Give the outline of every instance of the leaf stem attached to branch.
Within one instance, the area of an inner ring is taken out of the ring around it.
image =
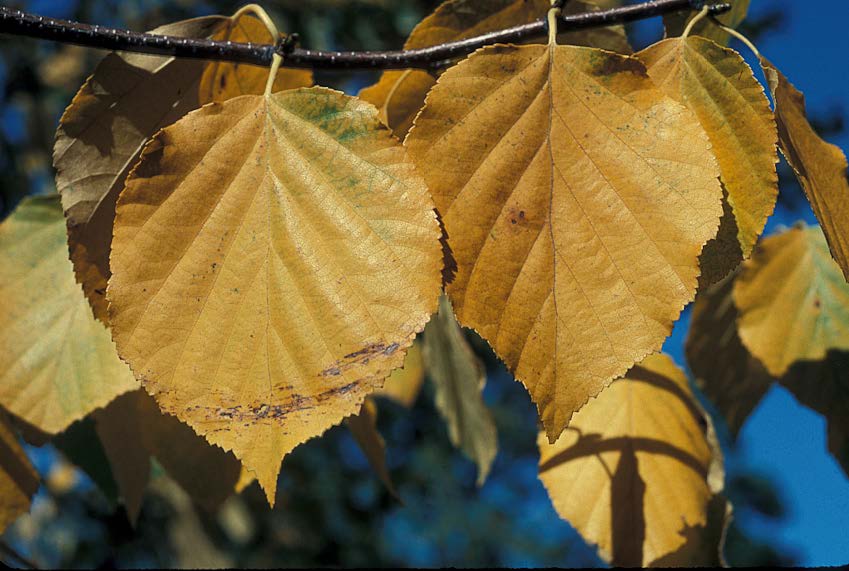
[[[279,44],[251,44],[148,34],[43,17],[0,6],[0,33],[36,38],[103,49],[268,66],[272,64],[274,54],[284,48]],[[285,55],[285,67],[317,69],[405,69],[410,68],[433,69],[443,66],[451,60],[468,54],[483,46],[491,44],[516,42],[546,35],[546,18],[534,22],[463,40],[420,49],[389,51],[324,51],[295,48]],[[561,16],[557,25],[560,32],[607,26],[639,20],[693,8],[691,0],[647,0],[641,3],[607,10]],[[711,5],[711,14],[719,14],[728,10],[731,5],[724,3]]]

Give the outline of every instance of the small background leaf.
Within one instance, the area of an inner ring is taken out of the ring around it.
[[[481,486],[486,480],[498,450],[497,430],[493,418],[482,397],[486,379],[484,366],[468,343],[462,330],[457,322],[447,295],[440,298],[439,310],[424,330],[424,360],[428,375],[434,384],[435,392],[434,400],[437,408],[447,423],[450,440],[478,465],[477,485]]]

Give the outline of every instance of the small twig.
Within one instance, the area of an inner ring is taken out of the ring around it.
[[[142,33],[43,17],[0,6],[0,33],[43,39],[95,48],[189,58],[245,63],[262,66],[270,66],[276,51],[287,49],[284,66],[290,67],[316,69],[399,69],[412,68],[433,69],[444,65],[452,59],[466,55],[485,45],[515,42],[546,35],[546,22],[544,18],[534,22],[463,40],[421,49],[390,51],[325,51],[304,49],[285,44],[258,44],[185,38]],[[690,9],[701,3],[694,0],[648,0],[641,3],[608,10],[562,16],[557,24],[560,32],[615,25]],[[713,14],[723,13],[730,8],[730,4],[716,4],[710,8]]]

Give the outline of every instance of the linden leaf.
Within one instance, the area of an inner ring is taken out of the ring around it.
[[[774,207],[778,193],[778,181],[775,165],[777,161],[777,135],[775,121],[763,89],[744,60],[734,51],[720,46],[707,39],[692,37],[663,40],[636,55],[646,66],[651,77],[663,92],[683,104],[696,114],[709,137],[720,168],[721,176],[732,214],[723,220],[723,227],[733,231],[721,232],[705,249],[702,259],[702,285],[708,285],[721,279],[743,259],[748,258]],[[724,244],[729,239],[739,244]],[[739,256],[728,255],[739,250]]]
[[[732,0],[730,9],[716,17],[723,24],[731,28],[737,28],[745,19],[749,11],[750,0]],[[710,18],[705,18],[696,23],[691,33],[697,35],[705,37],[721,45],[727,45],[731,36],[717,26]],[[680,36],[683,32],[690,20],[696,16],[697,12],[682,11],[668,14],[663,17],[666,35],[668,37]]]
[[[395,488],[386,464],[386,451],[385,442],[377,429],[377,408],[373,400],[369,398],[364,403],[359,413],[346,418],[346,424],[348,428],[364,454],[370,465],[392,496],[398,499],[400,498]]]
[[[175,418],[161,413],[154,400],[141,389],[121,396],[104,409],[94,413],[97,432],[125,502],[130,520],[136,522],[151,471],[150,458],[154,457],[170,476],[205,510],[214,511],[234,492],[241,473],[241,466],[233,455],[209,444],[189,427]]]
[[[414,342],[407,353],[402,368],[395,369],[386,380],[382,388],[374,392],[374,396],[385,397],[408,409],[413,406],[421,390],[424,380],[424,366],[419,342]]]
[[[531,393],[550,439],[554,440],[567,425],[571,414],[642,358],[660,348],[681,310],[694,296],[698,273],[698,257],[704,244],[716,234],[722,208],[719,174],[707,137],[693,114],[655,88],[639,60],[595,49],[566,46],[490,46],[446,72],[435,86],[405,143],[434,196],[448,235],[458,267],[455,279],[447,288],[460,324],[477,329]]]
[[[540,451],[540,477],[558,514],[574,526],[587,542],[598,545],[601,556],[615,566],[645,566],[680,549],[688,540],[690,529],[708,526],[708,506],[713,494],[708,483],[712,455],[706,432],[706,418],[693,397],[684,374],[666,355],[655,354],[648,357],[576,413],[569,427],[552,446],[543,433],[538,440]],[[716,558],[716,545],[697,554],[689,553],[686,565],[703,565]]]
[[[185,421],[211,442],[233,452],[254,473],[273,504],[281,458],[293,448],[358,411],[366,395],[380,387],[388,374],[400,365],[407,349],[435,309],[441,281],[440,231],[427,189],[388,130],[379,123],[375,107],[326,88],[289,90],[268,96],[245,96],[200,109],[160,132],[146,148],[118,201],[108,294],[113,334],[120,352],[163,410]]]
[[[847,407],[849,400],[849,351],[829,348],[819,360],[796,360],[780,378],[773,377],[755,357],[744,346],[737,332],[738,311],[733,299],[734,279],[730,277],[718,284],[701,292],[694,305],[686,349],[688,362],[700,388],[724,417],[730,429],[732,436],[736,437],[747,418],[776,381],[791,391],[802,404],[822,414],[827,420],[829,447],[844,469],[849,474],[849,429]],[[795,302],[803,304],[794,308],[786,307],[789,316],[804,312],[804,304],[811,302],[802,295]],[[842,323],[839,315],[822,313],[821,320]],[[842,321],[843,332],[849,330],[849,322]],[[811,270],[803,261],[800,272]],[[810,231],[795,230],[791,232],[803,234]],[[827,264],[834,268],[834,264],[826,257]],[[788,287],[793,288],[796,284],[791,280]],[[810,278],[813,283],[818,279],[816,275]]]
[[[116,200],[144,145],[154,133],[205,103],[247,93],[262,94],[269,71],[251,66],[225,63],[215,64],[184,58],[169,58],[127,53],[111,53],[104,58],[65,111],[57,131],[53,161],[57,172],[56,181],[67,219],[71,255],[77,278],[82,285],[98,319],[107,322],[105,292],[109,271],[109,255]],[[230,18],[213,16],[189,20],[160,27],[150,32],[185,37],[209,37],[225,40],[228,33],[239,41],[269,42],[271,36],[253,16],[244,15],[234,24]],[[278,74],[276,88],[311,85],[311,77],[303,71],[285,70]]]
[[[828,350],[849,350],[849,286],[829,254],[828,247],[819,227],[793,229],[784,233],[768,237],[761,242],[749,262],[745,263],[740,275],[734,285],[733,297],[739,312],[738,329],[743,343],[774,377],[783,375],[794,362],[822,360]]]
[[[806,117],[804,96],[768,61],[762,58],[761,64],[774,98],[780,149],[795,173],[811,204],[828,242],[832,255],[841,267],[844,277],[849,281],[849,179],[847,175],[847,160],[840,148],[821,139],[812,128]]]
[[[13,428],[4,413],[0,410],[0,457],[0,533],[4,532],[8,526],[20,516],[29,511],[31,499],[39,487],[39,478],[37,473],[33,468],[20,444]]]
[[[434,12],[417,25],[404,45],[404,49],[417,49],[469,38],[510,27],[537,21],[545,16],[550,7],[550,0],[448,0],[440,5]],[[382,121],[391,128],[394,134],[403,140],[410,128],[416,115],[423,106],[427,94],[436,82],[436,78],[427,72],[419,70],[385,71],[377,83],[362,90],[358,96],[378,107]],[[560,43],[598,47],[622,53],[632,53],[623,26],[618,25],[563,33],[558,36]],[[563,14],[583,13],[599,9],[591,3],[581,0],[572,0],[563,7]]]
[[[449,299],[443,295],[440,299],[439,310],[427,326],[424,333],[424,360],[428,374],[435,386],[435,404],[448,426],[450,440],[478,465],[477,485],[481,486],[485,482],[497,453],[498,443],[496,427],[491,414],[483,401],[482,393],[486,380],[484,367],[467,341],[455,317]]]
[[[0,319],[0,405],[36,428],[52,434],[62,431],[74,421],[105,405],[117,396],[138,386],[129,369],[118,357],[108,331],[95,319],[80,287],[76,282],[68,255],[65,223],[58,195],[24,199],[13,213],[0,224],[0,294],[3,300]]]
[[[732,297],[735,273],[714,285],[699,292],[693,307],[686,345],[687,360],[699,388],[718,410],[726,421],[732,437],[736,438],[745,421],[771,387],[773,379],[758,360],[753,358],[741,341],[737,331],[738,312]]]

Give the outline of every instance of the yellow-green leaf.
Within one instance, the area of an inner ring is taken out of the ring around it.
[[[731,9],[716,17],[723,24],[732,28],[737,28],[747,16],[751,0],[731,0]],[[714,24],[710,18],[704,18],[696,24],[690,33],[708,38],[722,45],[727,45],[730,39],[730,35]],[[698,12],[692,12],[682,11],[666,15],[663,18],[667,37],[680,36],[690,21]]]
[[[105,293],[109,272],[109,255],[116,200],[144,145],[154,133],[207,102],[221,100],[246,93],[261,94],[269,71],[252,66],[126,53],[109,53],[76,95],[62,117],[56,136],[53,161],[57,172],[56,181],[67,219],[70,249],[77,279],[81,283],[98,319],[107,320]],[[211,16],[174,23],[155,29],[152,33],[184,37],[225,39],[230,35],[240,41],[268,42],[270,33],[254,18],[246,14],[234,23],[230,18]],[[310,85],[311,77],[303,71],[285,70],[278,75],[276,88]]]
[[[849,350],[849,287],[840,270],[829,254],[828,247],[819,226],[793,229],[778,235],[770,236],[762,241],[734,284],[733,296],[739,312],[738,327],[742,342],[754,356],[760,360],[771,374],[777,377],[783,375],[794,362],[821,360],[829,350]]]
[[[693,298],[699,273],[698,258],[704,244],[716,234],[722,209],[719,172],[707,138],[694,115],[656,89],[639,60],[591,48],[540,46],[487,46],[442,75],[404,143],[435,197],[457,264],[457,276],[447,288],[460,324],[478,330],[531,393],[550,439],[556,439],[574,412],[643,357],[660,348],[683,307]]]
[[[31,465],[19,442],[14,430],[4,413],[0,410],[0,468],[0,534],[20,516],[29,511],[31,498],[37,490],[39,485],[38,475]]]
[[[460,40],[535,21],[544,18],[550,6],[549,0],[448,0],[440,5],[435,11],[416,26],[405,44],[405,49],[417,49]],[[358,96],[378,107],[381,119],[402,141],[412,125],[413,119],[424,104],[426,95],[436,82],[436,77],[427,72],[419,70],[405,70],[384,72],[378,83],[362,90]],[[598,47],[622,53],[632,53],[623,26],[618,25],[563,33],[558,36],[560,43]],[[592,3],[581,0],[573,0],[564,5],[564,14],[582,13],[598,9]]]
[[[423,353],[426,371],[435,388],[434,400],[437,408],[447,423],[450,441],[478,465],[477,485],[481,486],[486,480],[498,450],[497,429],[491,414],[483,400],[482,393],[486,380],[485,370],[483,364],[470,346],[454,315],[450,302],[444,294],[440,299],[439,310],[427,326],[424,333]]]
[[[849,180],[847,176],[847,160],[840,148],[821,139],[812,128],[806,117],[804,96],[767,60],[761,58],[761,64],[768,81],[774,100],[780,148],[794,171],[811,204],[826,237],[832,255],[841,267],[844,277],[849,281]]]
[[[736,228],[736,237],[729,232],[720,232],[715,242],[705,250],[702,267],[707,279],[700,280],[705,286],[727,276],[726,270],[749,256],[773,209],[778,195],[778,181],[775,166],[777,162],[777,137],[775,121],[763,89],[754,76],[751,69],[737,52],[720,46],[708,39],[692,36],[663,40],[636,55],[644,62],[652,79],[668,95],[686,106],[696,114],[709,137],[720,168],[721,177],[734,218],[723,221],[725,226]],[[740,244],[722,244],[728,237]],[[741,256],[733,256],[734,249],[739,249]],[[720,255],[710,255],[717,250]]]
[[[256,476],[273,503],[281,458],[296,446],[358,411],[363,401],[401,363],[408,348],[437,306],[442,260],[439,229],[427,189],[388,130],[380,124],[373,106],[331,90],[315,88],[284,91],[268,96],[245,96],[204,107],[160,132],[146,148],[118,201],[108,294],[113,334],[120,352],[165,412],[176,415],[213,443],[233,452]]]
[[[131,522],[136,520],[149,479],[151,458],[155,458],[170,476],[205,510],[214,511],[234,492],[241,473],[241,466],[234,456],[208,443],[189,427],[173,417],[161,413],[154,400],[141,389],[121,396],[107,407],[94,414],[96,429],[125,502]]]
[[[706,528],[712,492],[707,480],[712,456],[706,433],[706,420],[689,389],[685,375],[664,355],[652,355],[615,382],[575,415],[569,427],[555,444],[549,444],[544,434],[539,434],[540,476],[559,515],[571,523],[587,542],[598,545],[600,555],[615,566],[645,566],[666,556],[668,564],[695,566],[704,565],[717,559],[716,545],[702,544],[703,549],[679,551],[687,555],[688,561],[669,561],[668,557],[687,543],[694,529]]]
[[[65,222],[58,196],[24,199],[12,215],[0,224],[0,296],[3,300],[0,313],[0,405],[36,428],[49,433],[57,433],[94,410],[105,405],[117,396],[138,386],[129,369],[118,357],[108,331],[93,317],[91,309],[75,279],[67,248]]]
[[[373,400],[369,398],[364,403],[359,413],[346,418],[346,424],[352,435],[364,454],[370,465],[392,496],[399,498],[386,464],[386,451],[385,442],[377,429],[377,407]]]

